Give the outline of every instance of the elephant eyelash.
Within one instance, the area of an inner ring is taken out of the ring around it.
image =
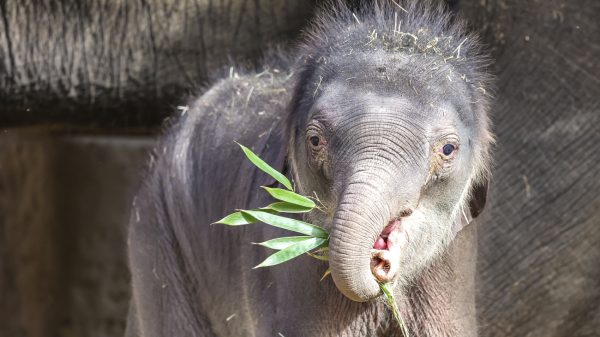
[[[459,148],[458,144],[450,142],[448,142],[438,147],[437,151],[444,160],[449,160],[456,156],[457,151],[458,152]]]
[[[432,151],[437,155],[441,157],[446,160],[452,159],[456,154],[460,148],[460,144],[458,135],[453,132],[445,132],[445,133],[436,137],[430,144],[433,144]],[[444,150],[446,146],[451,146],[452,150],[447,155]]]
[[[436,142],[436,144],[432,149],[432,157],[427,182],[431,181],[435,181],[446,178],[452,169],[454,160],[459,149],[459,145],[457,141],[453,141],[445,139],[441,141]],[[454,147],[452,152],[448,155],[443,153],[443,147],[450,144]]]
[[[325,136],[323,126],[320,122],[313,120],[306,126],[305,137],[305,144],[309,163],[312,168],[325,174],[323,171],[323,165],[325,165],[327,153],[326,148],[328,141]]]
[[[327,140],[324,134],[325,133],[325,129],[323,124],[317,120],[313,119],[309,123],[306,128],[305,135],[305,139],[307,144],[311,151],[319,151],[327,145]],[[315,145],[316,139],[317,137],[319,142]]]

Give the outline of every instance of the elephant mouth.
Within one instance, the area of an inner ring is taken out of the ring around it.
[[[380,234],[373,245],[371,253],[371,272],[378,282],[385,283],[392,281],[396,275],[399,269],[399,264],[402,247],[405,245],[407,237],[403,227],[401,218],[397,218],[390,221]]]

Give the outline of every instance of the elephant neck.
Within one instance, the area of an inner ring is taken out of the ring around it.
[[[460,231],[444,254],[439,257],[407,290],[400,305],[408,325],[413,332],[412,337],[425,336],[433,336],[438,337],[453,336],[470,337],[477,336],[475,302],[476,233],[478,233],[475,222]]]

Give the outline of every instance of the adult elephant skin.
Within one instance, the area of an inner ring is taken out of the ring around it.
[[[497,75],[497,86],[492,115],[497,142],[493,152],[494,164],[489,217],[478,227],[477,294],[478,322],[482,336],[597,336],[600,332],[600,207],[599,151],[595,150],[600,141],[600,21],[600,2],[593,0],[563,1],[460,1],[460,10],[482,34],[483,41],[489,46],[495,61],[493,72]]]
[[[155,133],[163,119],[174,111],[173,106],[195,88],[203,86],[217,74],[228,73],[230,65],[252,64],[269,44],[294,37],[312,14],[314,2],[305,0],[90,0],[72,1],[2,0],[0,4],[0,174],[0,326],[0,336],[116,336],[124,331],[129,292],[124,250],[125,214],[138,177],[136,166],[144,161],[144,146],[151,146]],[[135,143],[133,150],[129,138],[140,134],[148,136],[147,143]],[[93,131],[80,139],[73,132],[79,134]],[[95,242],[82,245],[77,242]]]
[[[5,126],[33,123],[64,123],[110,127],[117,126],[135,127],[156,126],[167,116],[173,103],[182,98],[187,90],[197,90],[233,61],[252,63],[266,48],[268,44],[293,37],[312,15],[314,1],[248,0],[219,1],[215,0],[89,1],[46,1],[16,0],[0,2],[0,124]]]

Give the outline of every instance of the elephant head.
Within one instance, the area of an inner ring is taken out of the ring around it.
[[[397,30],[397,12],[377,7],[374,12],[363,13],[357,16],[346,9],[336,10],[337,16],[314,28],[302,48],[302,56],[288,122],[289,158],[295,182],[301,193],[317,195],[326,210],[309,215],[311,221],[330,229],[330,265],[334,282],[343,294],[354,301],[366,301],[380,294],[378,282],[394,282],[400,286],[408,283],[433,261],[483,206],[488,173],[488,150],[492,140],[488,118],[487,77],[473,37],[466,35],[442,13],[417,13],[420,8],[412,8],[411,15],[403,18],[402,31]],[[428,44],[437,39],[437,47],[428,49]],[[444,36],[452,38],[442,43],[438,40]]]

